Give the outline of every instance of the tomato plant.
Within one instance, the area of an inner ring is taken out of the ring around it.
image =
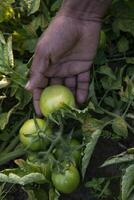
[[[74,97],[72,93],[67,87],[60,85],[52,85],[54,86],[50,86],[46,88],[45,88],[41,95],[40,100],[40,108],[42,113],[46,116],[47,116],[52,113],[65,106],[64,105],[64,104],[74,107],[75,105],[75,101]]]
[[[42,103],[45,107],[46,111],[42,111],[46,117],[63,106],[64,103],[73,107],[64,113],[64,109],[60,109],[61,112],[56,112],[57,118],[51,115],[50,123],[55,123],[53,130],[50,130],[50,135],[44,132],[43,124],[46,123],[44,119],[40,119],[40,123],[37,122],[38,128],[31,124],[35,124],[30,122],[22,135],[24,146],[20,142],[18,135],[19,130],[33,115],[34,111],[31,93],[25,90],[25,85],[28,79],[28,75],[37,41],[41,34],[46,29],[58,10],[61,0],[33,0],[27,1],[7,0],[0,2],[0,102],[0,165],[3,170],[0,174],[0,180],[6,183],[11,182],[22,185],[25,190],[30,188],[29,195],[29,200],[34,199],[39,200],[43,197],[33,191],[37,191],[47,199],[46,195],[42,191],[41,187],[48,192],[48,188],[52,188],[53,196],[49,195],[48,199],[59,199],[60,194],[54,189],[50,178],[50,184],[45,183],[47,190],[44,186],[37,184],[40,180],[44,180],[43,171],[44,164],[46,169],[47,159],[52,157],[50,165],[55,168],[60,168],[61,161],[72,161],[73,165],[77,167],[77,158],[79,161],[79,169],[83,178],[83,183],[87,166],[91,165],[97,177],[97,171],[102,169],[97,164],[102,162],[103,153],[108,158],[108,151],[113,157],[104,163],[105,168],[109,165],[118,164],[122,170],[118,175],[102,180],[89,178],[88,187],[94,197],[100,199],[124,199],[122,200],[134,199],[133,185],[134,179],[133,172],[134,168],[133,163],[133,158],[134,108],[134,53],[133,49],[134,43],[134,2],[130,0],[116,0],[112,1],[112,6],[103,22],[99,48],[93,66],[90,71],[89,101],[83,110],[75,109],[74,98],[65,92],[60,101],[57,91],[62,91],[55,89],[52,96],[48,91],[47,96],[49,101],[43,100]],[[25,169],[25,167],[5,170],[6,165],[8,169],[9,161],[11,167],[14,167],[13,159],[25,157],[33,151],[39,155],[36,159],[29,158],[29,167]],[[81,125],[84,128],[80,132],[81,143],[79,146],[71,145],[65,138],[66,133],[70,139],[77,137],[73,131],[77,129],[81,129]],[[118,146],[120,146],[124,152],[114,157],[114,146],[110,152],[109,140]],[[110,193],[112,180],[122,183],[118,190],[118,195],[114,190]],[[100,148],[97,155],[95,149],[99,148],[98,141],[105,139],[103,146],[105,148],[100,157]],[[7,195],[7,199],[16,199],[16,195],[18,191],[14,186],[15,193]],[[59,171],[55,173],[66,174]],[[92,173],[87,175],[86,180]],[[94,159],[90,159],[93,154]],[[38,162],[42,166],[39,168]],[[106,170],[102,168],[104,174]],[[2,190],[6,190],[4,185]],[[81,156],[79,160],[79,151]],[[44,157],[41,160],[40,155]],[[62,171],[66,172],[67,168]],[[47,138],[51,139],[48,142]],[[56,155],[55,149],[58,155]]]
[[[44,120],[37,118],[35,119],[30,119],[26,121],[25,122],[20,129],[19,134],[20,140],[24,146],[32,150],[32,151],[36,151],[41,149],[46,148],[46,147],[49,143],[49,141],[48,137],[51,136],[52,132],[51,128],[50,127],[46,127],[46,122]],[[42,138],[41,134],[44,134],[42,135],[47,137],[46,138]],[[45,131],[45,128],[47,129]]]
[[[80,176],[78,171],[76,167],[72,165],[70,166],[62,172],[53,172],[52,175],[52,181],[54,185],[57,190],[63,193],[67,193],[67,194],[72,192],[78,187],[80,180]]]

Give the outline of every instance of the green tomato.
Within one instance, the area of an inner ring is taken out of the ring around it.
[[[44,161],[38,158],[36,154],[30,154],[27,159],[26,161],[27,163],[31,168],[34,172],[38,172],[43,174],[46,178],[48,180],[50,180],[51,176],[51,165],[49,161]]]
[[[45,139],[39,136],[40,132],[41,133],[47,136],[51,136],[52,132],[51,128],[49,126],[46,130],[44,134],[43,131],[46,125],[46,122],[44,120],[37,118],[34,120],[35,119],[30,119],[26,121],[25,122],[20,129],[19,134],[19,136],[20,140],[25,147],[27,147],[33,151],[37,151],[43,149],[47,147],[49,143],[49,140],[47,138]],[[39,128],[36,127],[35,121],[36,119],[37,124]]]
[[[72,165],[70,165],[67,170],[66,168],[63,173],[55,172],[52,173],[52,180],[53,184],[55,187],[59,192],[68,194],[73,192],[78,186],[80,182],[80,176],[78,171],[76,167]]]
[[[63,107],[64,107],[64,104],[74,107],[75,105],[75,101],[74,97],[72,93],[67,87],[60,85],[52,85],[54,86],[50,86],[46,88],[45,88],[41,95],[40,100],[40,108],[43,115],[47,117],[50,114],[54,112]]]

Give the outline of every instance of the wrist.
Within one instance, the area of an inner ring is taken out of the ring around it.
[[[108,8],[109,8],[112,1],[113,0],[83,0],[85,1],[77,0],[64,0],[64,1],[57,15],[61,15],[75,18],[80,20],[84,20],[95,21],[101,22],[102,18],[104,17],[106,13]]]

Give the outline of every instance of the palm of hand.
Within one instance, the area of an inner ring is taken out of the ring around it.
[[[29,81],[27,85],[27,89],[32,91],[33,94],[34,106],[37,114],[40,114],[40,110],[38,105],[41,92],[47,85],[58,84],[63,84],[71,89],[75,95],[78,103],[83,103],[86,99],[88,94],[89,78],[90,77],[89,70],[95,56],[98,44],[99,39],[100,27],[100,23],[79,20],[68,17],[62,16],[57,16],[51,23],[47,30],[43,33],[38,42],[35,53],[31,69]]]

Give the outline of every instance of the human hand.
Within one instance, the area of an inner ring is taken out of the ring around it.
[[[97,48],[98,44],[101,25],[98,21],[91,21],[81,20],[66,16],[56,16],[49,26],[47,30],[43,33],[39,40],[37,44],[33,61],[30,72],[30,77],[28,82],[25,88],[29,90],[33,93],[33,101],[36,113],[39,115],[41,114],[39,107],[39,103],[40,95],[42,91],[46,86],[54,84],[62,84],[70,88],[73,92],[75,96],[78,103],[83,103],[87,99],[88,95],[88,91],[90,75],[89,71],[96,53]]]

